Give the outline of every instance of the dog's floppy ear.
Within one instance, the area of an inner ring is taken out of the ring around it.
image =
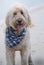
[[[28,13],[28,24],[31,29],[34,25],[32,23],[30,15]]]
[[[9,25],[9,13],[8,11],[5,22],[8,27]]]

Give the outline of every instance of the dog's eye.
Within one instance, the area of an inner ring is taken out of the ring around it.
[[[22,10],[21,12],[22,16],[24,14]]]
[[[13,14],[14,16],[18,14],[16,13],[15,11]]]

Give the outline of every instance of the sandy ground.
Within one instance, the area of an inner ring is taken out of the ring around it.
[[[34,65],[44,65],[44,8],[41,9],[33,12],[32,10],[30,13],[32,21],[32,24],[33,22],[35,26],[31,29],[30,30],[30,35],[31,43],[31,47],[32,59],[34,63]],[[3,21],[0,21],[0,65],[6,65],[6,58],[5,51],[6,53],[5,48],[5,43],[4,45],[5,40],[5,36],[4,32],[5,34],[4,28],[5,30],[5,25]],[[20,57],[19,52],[16,52],[16,65],[20,65],[21,64],[20,61],[21,58]]]

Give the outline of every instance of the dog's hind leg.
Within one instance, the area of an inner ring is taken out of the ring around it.
[[[34,65],[32,61],[31,54],[28,59],[28,65]]]

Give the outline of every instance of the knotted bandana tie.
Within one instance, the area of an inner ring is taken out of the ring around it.
[[[26,33],[26,29],[22,29],[24,30],[19,34],[16,34],[11,31],[11,27],[7,27],[6,32],[6,45],[11,48],[14,48],[12,47],[16,46],[21,43],[21,42],[24,38]]]

